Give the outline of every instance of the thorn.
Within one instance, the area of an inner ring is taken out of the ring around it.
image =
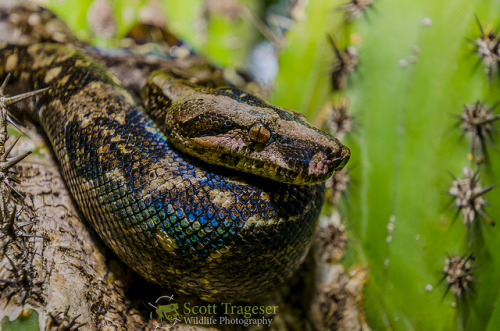
[[[11,73],[8,73],[7,76],[4,81],[0,87],[0,95],[3,95],[3,93],[7,84],[10,79],[11,75]]]
[[[347,78],[351,72],[355,70],[358,65],[358,55],[356,49],[350,46],[347,47],[341,50],[337,46],[331,35],[327,34],[327,38],[333,49],[335,54],[333,65],[330,75],[330,79],[332,83],[334,90],[340,90],[344,88]]]
[[[21,306],[24,305],[24,302],[27,296],[27,291],[25,290],[23,291],[22,291],[20,300],[20,304]]]
[[[73,325],[76,321],[78,318],[79,317],[82,315],[80,314],[78,315],[76,315],[72,320],[71,318],[70,325]]]
[[[4,251],[3,250],[9,243],[11,241],[10,238],[8,238],[4,240],[0,246],[0,251]]]
[[[24,228],[22,227],[28,226],[32,224],[36,223],[36,219],[35,221],[29,221],[23,222],[19,222],[18,225],[19,228]],[[18,217],[17,215],[16,217]]]
[[[36,248],[32,255],[30,260],[26,267],[26,271],[30,271],[28,270],[31,269],[32,265],[32,263],[37,252],[37,250]]]
[[[481,36],[484,37],[484,32],[479,20],[479,19],[476,13],[475,14],[474,13],[475,19],[481,33]]]
[[[494,188],[495,186],[494,187],[493,185],[488,187],[482,188],[475,193],[471,196],[471,200],[475,199],[481,196],[483,196]],[[477,180],[474,184],[475,185],[477,184]]]
[[[25,136],[29,138],[30,138],[30,136],[24,132],[22,128],[20,127],[25,127],[21,124],[18,124],[14,121],[10,115],[7,115],[6,118],[7,122],[13,126],[16,130]]]
[[[373,0],[350,0],[350,1],[340,7],[340,9],[344,11],[346,14],[346,18],[345,18],[347,23],[352,23],[356,18],[360,17],[365,13],[368,8],[373,6]]]
[[[10,284],[15,283],[15,281],[11,279],[8,279],[0,278],[0,282],[8,283]]]
[[[23,197],[25,196],[18,191],[7,181],[5,181],[5,184],[14,192],[15,192],[18,196]]]
[[[50,238],[40,235],[29,234],[24,232],[20,232],[18,236],[27,237],[39,238],[47,240]]]
[[[11,271],[15,273],[16,276],[18,276],[18,269],[17,267],[8,255],[5,255],[5,256],[9,262],[13,269]]]
[[[4,171],[10,168],[15,165],[21,161],[33,152],[29,151],[12,159],[0,165],[0,171]]]
[[[10,153],[15,146],[18,142],[20,138],[21,137],[17,137],[16,139],[9,147],[5,152],[5,155],[8,156],[9,156]]]
[[[2,102],[5,107],[16,103],[44,92],[50,89],[52,87],[49,87],[45,88],[20,94],[15,96],[7,97],[0,97],[0,102]]]
[[[342,59],[342,56],[339,49],[336,44],[333,38],[330,34],[327,34],[327,38],[331,46],[335,53],[337,58]]]
[[[15,177],[15,172],[10,170],[9,169],[8,179],[12,182],[17,183],[15,184],[20,184],[20,180],[19,179]]]
[[[20,120],[17,118],[12,114],[7,113],[6,118],[9,124],[13,125],[18,131],[22,133],[26,136],[29,137],[26,133],[24,133],[20,127],[24,127],[24,125],[21,120]]]
[[[446,290],[446,295],[450,289],[457,298],[461,298],[463,293],[472,294],[472,291],[469,284],[476,282],[471,272],[478,267],[470,263],[474,260],[474,256],[470,254],[467,256],[460,256],[456,255],[451,257],[447,255],[442,273],[444,277],[441,281],[445,280],[447,289]]]

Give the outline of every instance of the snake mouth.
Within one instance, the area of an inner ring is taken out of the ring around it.
[[[300,180],[306,181],[310,183],[326,181],[325,180],[332,176],[333,172],[341,170],[347,163],[350,157],[350,151],[345,145],[340,145],[336,151],[332,151],[331,149],[327,149],[328,152],[320,151],[317,153],[315,155],[308,164],[307,176],[299,176]]]
[[[350,151],[348,147],[344,146],[343,147],[339,157],[335,158],[333,161],[334,166],[333,167],[334,171],[338,171],[343,169],[349,160],[350,158]]]

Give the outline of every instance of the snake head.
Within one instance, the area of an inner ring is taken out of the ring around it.
[[[271,105],[265,101],[247,92],[232,88],[212,88],[198,87],[172,77],[162,72],[151,76],[144,90],[146,105],[151,114],[175,147],[206,162],[234,169],[286,183],[299,185],[312,184],[324,181],[336,171],[344,167],[350,157],[350,150],[334,137],[308,123],[305,117],[300,113]]]

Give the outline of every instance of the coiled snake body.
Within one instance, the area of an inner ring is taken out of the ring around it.
[[[207,300],[250,300],[264,294],[291,275],[303,260],[308,250],[323,200],[323,184],[293,185],[242,173],[200,161],[176,149],[145,112],[140,102],[99,64],[77,50],[63,45],[37,43],[30,45],[2,45],[0,49],[0,75],[12,74],[11,82],[26,90],[52,87],[34,98],[34,114],[49,138],[61,167],[62,174],[81,211],[105,242],[127,264],[148,280],[180,292],[195,295]],[[287,128],[287,122],[299,123],[305,134],[293,137],[304,151],[299,160],[275,152],[273,157],[289,164],[301,164],[312,173],[327,166],[318,157],[333,153],[336,162],[329,164],[325,178],[345,163],[349,156],[348,149],[333,138],[311,127],[293,114],[271,106],[254,97],[247,98],[243,91],[227,90],[204,90],[205,95],[216,96],[251,109],[246,113],[265,108],[273,113],[277,110],[283,112],[278,120],[267,122],[255,132],[255,126],[249,123],[235,124],[239,119],[231,117],[231,129],[227,129],[229,116],[218,122],[208,115],[209,122],[195,122],[195,127],[206,136],[232,136],[236,131],[250,136],[251,147],[264,151],[268,140],[286,141],[289,150],[291,140],[268,127],[275,124],[280,128]],[[148,88],[154,115],[162,120],[165,115],[157,115],[161,88],[151,83]],[[288,171],[272,170],[290,183],[295,176]],[[178,101],[164,97],[168,104],[189,105],[187,98]],[[227,153],[219,153],[234,166],[241,159],[228,157]],[[207,98],[194,92],[191,99],[201,101]],[[226,125],[223,130],[215,126],[215,122]],[[196,108],[187,108],[187,116]],[[216,99],[205,104],[218,103]]]

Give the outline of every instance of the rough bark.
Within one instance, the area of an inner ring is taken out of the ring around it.
[[[123,284],[110,269],[109,262],[103,254],[103,247],[93,232],[89,229],[76,209],[61,177],[57,166],[51,158],[43,158],[39,156],[32,156],[29,160],[17,166],[19,184],[15,189],[24,196],[20,202],[25,208],[19,220],[31,220],[35,221],[26,232],[39,237],[25,237],[25,249],[29,256],[33,254],[32,270],[28,270],[34,288],[27,291],[31,293],[35,290],[41,291],[39,296],[27,295],[25,309],[31,306],[39,312],[39,321],[42,330],[62,322],[49,317],[65,313],[65,319],[70,320],[78,316],[76,324],[84,323],[83,329],[123,329],[126,325],[134,329],[144,328],[146,321],[132,309],[124,294]],[[12,319],[21,308],[18,304],[23,291],[16,291],[4,311]],[[15,253],[17,247],[10,245],[4,255],[13,256],[12,260],[21,268],[26,268],[27,262],[15,257],[24,255]],[[0,302],[1,307],[7,304],[6,299],[2,298]],[[9,273],[9,268],[1,268],[2,273]],[[8,278],[8,274],[1,277]]]

